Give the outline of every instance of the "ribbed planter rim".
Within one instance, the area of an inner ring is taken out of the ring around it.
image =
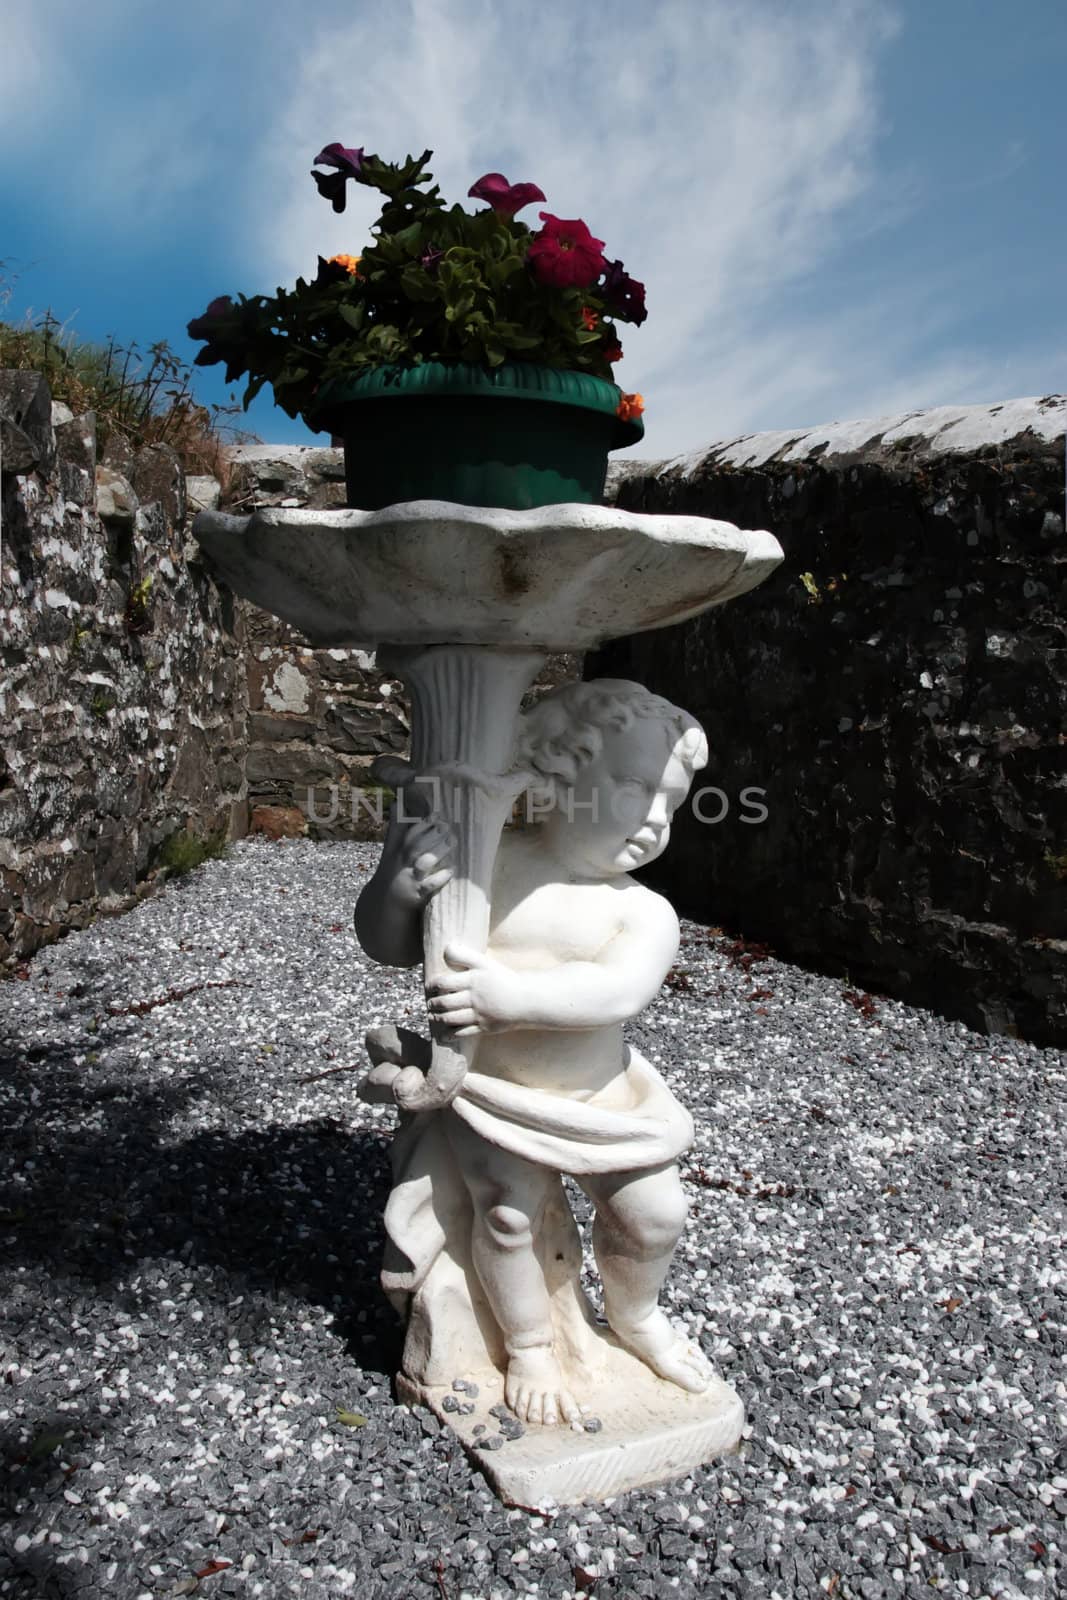
[[[340,432],[333,424],[338,407],[366,400],[445,396],[486,397],[490,395],[511,399],[569,405],[611,416],[613,423],[612,450],[636,444],[645,434],[642,418],[626,421],[615,414],[623,391],[615,384],[587,373],[513,360],[491,370],[477,363],[428,361],[415,365],[389,365],[330,380],[320,388],[310,420]]]

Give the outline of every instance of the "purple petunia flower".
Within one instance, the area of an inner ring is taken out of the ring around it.
[[[420,257],[420,264],[430,275],[436,275],[440,262],[443,257],[444,252],[432,246]]]
[[[336,142],[325,147],[315,158],[315,165],[324,165],[338,169],[330,173],[311,172],[321,195],[331,201],[334,212],[344,212],[346,200],[346,183],[349,178],[358,179],[362,166],[364,149],[347,148]]]
[[[499,215],[513,217],[517,211],[536,200],[544,202],[546,198],[540,188],[531,183],[508,184],[507,180],[501,173],[489,173],[480,178],[468,191],[468,196],[486,201]]]
[[[620,260],[607,263],[602,281],[599,287],[605,301],[605,307],[609,314],[638,325],[647,319],[644,284],[632,278],[626,273]]]

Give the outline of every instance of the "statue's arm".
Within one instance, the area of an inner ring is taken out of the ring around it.
[[[432,985],[430,1010],[459,1035],[515,1029],[590,1029],[625,1021],[637,1015],[656,996],[676,956],[680,940],[678,919],[665,898],[643,889],[621,929],[593,961],[569,961],[543,970],[514,970],[490,956],[452,946],[445,958],[461,969]]]
[[[433,818],[401,823],[391,820],[379,865],[357,900],[354,913],[354,928],[361,947],[377,963],[405,967],[417,965],[422,959],[422,912],[427,902],[451,878],[451,836],[443,823]]]

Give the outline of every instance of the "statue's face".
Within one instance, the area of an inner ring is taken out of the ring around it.
[[[656,859],[668,845],[672,814],[688,793],[692,775],[677,754],[679,743],[665,725],[651,718],[637,718],[626,730],[606,732],[600,754],[580,769],[575,784],[560,791],[559,802],[549,820],[556,852],[571,868],[589,876],[607,877],[634,870]]]

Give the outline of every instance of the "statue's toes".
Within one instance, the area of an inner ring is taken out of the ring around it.
[[[580,1407],[569,1391],[563,1390],[558,1396],[560,1411],[563,1421],[569,1424],[582,1421],[582,1416]]]

